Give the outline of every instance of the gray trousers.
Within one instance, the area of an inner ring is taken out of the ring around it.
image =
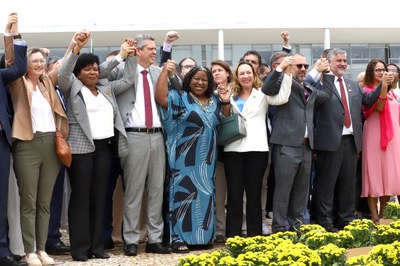
[[[285,231],[288,229],[286,223],[287,220],[292,230],[298,230],[303,221],[303,214],[305,206],[305,201],[308,195],[308,191],[310,179],[312,152],[309,146],[304,144],[298,147],[292,147],[273,144],[273,160],[275,172],[275,183],[273,203],[273,213],[272,232]]]
[[[125,185],[124,200],[123,237],[126,245],[131,244],[138,244],[140,237],[140,226],[139,221],[143,195],[144,191],[147,190],[147,210],[146,221],[148,236],[148,243],[157,243],[162,242],[163,228],[162,209],[166,161],[165,149],[163,136],[161,132],[149,134],[145,133],[127,132],[130,147],[128,155],[121,159],[121,164],[124,170],[124,187]]]
[[[60,162],[56,154],[55,147],[55,133],[46,133],[36,132],[32,141],[19,141],[14,142],[13,147],[14,169],[19,189],[20,201],[21,228],[25,253],[31,253],[35,251],[35,240],[37,250],[45,250],[45,245],[47,238],[50,214],[50,204],[53,190],[60,166]]]

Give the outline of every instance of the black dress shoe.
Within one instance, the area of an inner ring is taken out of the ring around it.
[[[46,244],[46,245],[45,249],[48,254],[53,255],[63,255],[70,252],[70,246],[65,245],[63,242],[59,241],[58,243],[54,244]]]
[[[87,261],[89,260],[88,256],[84,256],[84,255],[82,256],[75,256],[77,257],[73,256],[72,255],[72,259],[75,261],[83,261],[81,262]]]
[[[109,259],[110,257],[109,255],[105,253],[97,254],[94,253],[93,256],[94,258],[101,259]]]
[[[339,230],[335,228],[332,224],[325,224],[323,225],[322,225],[325,229],[327,232],[335,233],[339,231]]]
[[[22,260],[22,256],[19,256],[21,255],[11,253],[11,256],[15,259],[13,260],[20,261]]]
[[[125,246],[124,247],[124,252],[126,256],[136,256],[138,252],[138,245],[136,244],[129,244]]]
[[[147,243],[145,250],[146,253],[155,253],[164,254],[168,254],[172,251],[169,248],[163,245],[161,244],[163,243],[153,243],[151,244]]]
[[[19,261],[15,260],[13,256],[11,255],[9,256],[8,256],[0,258],[0,266],[27,266],[28,264],[24,261]]]

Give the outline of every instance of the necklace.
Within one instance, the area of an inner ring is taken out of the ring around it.
[[[200,100],[193,94],[190,91],[189,93],[190,95],[196,103],[204,112],[208,113],[212,113],[214,110],[214,102],[212,98],[210,96],[209,100],[208,98],[205,104],[202,104]]]

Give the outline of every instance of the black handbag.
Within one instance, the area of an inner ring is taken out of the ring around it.
[[[233,142],[246,136],[247,135],[246,128],[246,120],[244,116],[237,112],[233,112],[230,116],[223,117],[220,122],[219,133],[218,132],[217,144],[223,146]]]

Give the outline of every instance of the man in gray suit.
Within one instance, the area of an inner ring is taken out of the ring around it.
[[[317,175],[314,186],[316,221],[328,231],[336,231],[333,225],[334,220],[333,209],[335,196],[335,210],[338,217],[337,226],[342,228],[353,220],[353,214],[355,207],[355,193],[357,158],[358,154],[362,149],[362,105],[366,105],[369,109],[377,99],[380,93],[381,85],[369,93],[367,93],[360,88],[356,82],[343,77],[347,68],[347,56],[345,51],[338,49],[333,49],[328,53],[328,58],[331,72],[335,75],[333,95],[331,99],[317,108],[316,113],[315,149],[317,152]],[[347,105],[342,103],[340,83],[340,78],[343,85],[343,89],[346,99]],[[345,122],[345,118],[346,106],[350,116],[350,121]]]
[[[314,107],[318,104],[328,101],[332,95],[333,75],[324,74],[323,81],[323,87],[320,82],[316,85],[322,87],[320,91],[304,82],[308,65],[304,56],[300,54],[295,54],[291,57],[276,56],[272,55],[270,65],[281,64],[268,76],[261,90],[268,95],[276,95],[280,88],[282,80],[284,75],[293,75],[290,97],[288,103],[276,107],[276,111],[271,136],[271,142],[273,145],[272,153],[275,175],[275,186],[273,204],[273,212],[272,231],[276,232],[289,230],[298,231],[302,222],[306,199],[308,194],[311,166],[312,154],[311,150],[314,145],[313,125]],[[275,61],[274,58],[279,58],[279,62]],[[287,221],[290,225],[287,229]]]
[[[154,97],[154,91],[161,69],[154,65],[156,54],[156,45],[153,37],[145,34],[140,34],[135,38],[136,46],[137,67],[134,73],[134,83],[130,89],[117,96],[117,101],[128,138],[129,146],[128,155],[121,158],[121,162],[124,172],[124,185],[125,189],[124,198],[123,238],[125,242],[124,251],[127,256],[136,256],[138,251],[138,245],[140,237],[140,229],[139,222],[143,193],[147,190],[147,225],[148,241],[146,247],[146,252],[157,253],[170,253],[169,249],[161,244],[163,232],[162,206],[163,200],[163,190],[165,175],[166,161],[163,134],[158,109]],[[111,79],[119,77],[118,71],[111,74]],[[149,91],[150,97],[146,98],[147,88]]]

